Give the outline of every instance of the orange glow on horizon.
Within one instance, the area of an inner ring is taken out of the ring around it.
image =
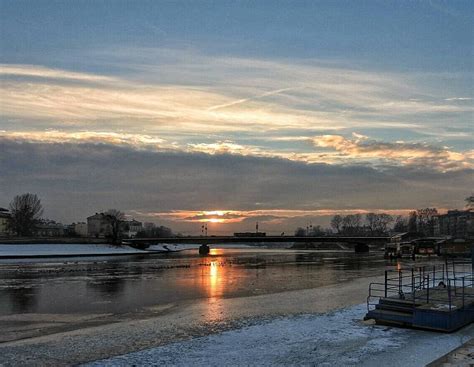
[[[202,211],[195,215],[196,220],[203,223],[230,223],[243,220],[240,218],[229,218],[225,216],[231,214],[235,213],[233,211],[213,210],[211,211]]]

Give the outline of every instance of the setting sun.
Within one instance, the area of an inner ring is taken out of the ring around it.
[[[229,210],[230,211],[218,210],[214,210],[210,211],[200,211],[193,215],[187,215],[184,220],[196,221],[204,223],[226,223],[237,222],[242,220],[242,216],[236,212]]]
[[[207,219],[203,220],[204,222],[217,223],[224,223],[225,221],[225,219],[213,218],[209,218],[211,219]]]

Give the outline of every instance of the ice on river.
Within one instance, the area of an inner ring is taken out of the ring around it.
[[[119,356],[91,363],[86,366],[172,365],[177,366],[242,366],[255,365],[264,366],[289,365],[346,366],[350,365],[377,366],[423,366],[459,346],[472,337],[474,333],[473,325],[453,334],[445,334],[364,324],[361,320],[366,312],[366,304],[353,307],[322,315],[310,315],[294,316],[257,322],[242,328]]]
[[[183,250],[189,248],[189,246],[183,245],[166,244],[152,245],[146,251],[133,248],[129,246],[115,246],[104,244],[13,244],[15,245],[0,244],[0,258],[18,257],[73,256],[121,255],[128,254],[132,255],[137,254],[145,254],[151,252],[170,252]]]

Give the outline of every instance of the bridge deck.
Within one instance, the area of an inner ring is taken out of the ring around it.
[[[360,243],[384,243],[390,240],[390,237],[370,237],[328,236],[316,237],[310,236],[306,237],[288,236],[273,236],[251,237],[219,236],[191,236],[189,237],[148,238],[139,238],[127,239],[126,242],[135,243],[150,243],[191,244],[214,244],[259,243],[303,243],[314,242],[327,243],[336,242],[351,243],[355,244]]]

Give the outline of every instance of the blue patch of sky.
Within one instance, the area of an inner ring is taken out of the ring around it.
[[[472,38],[474,1],[449,2],[438,0],[420,2],[406,1],[209,1],[78,1],[72,2],[44,0],[30,1],[2,1],[1,5],[2,16],[1,29],[2,61],[16,63],[55,63],[54,57],[72,53],[78,56],[87,49],[99,49],[105,47],[134,47],[173,48],[188,47],[204,50],[205,54],[240,56],[260,58],[309,58],[342,60],[357,63],[371,69],[457,71],[471,70],[473,50]],[[86,61],[79,58],[68,66],[74,67]]]

